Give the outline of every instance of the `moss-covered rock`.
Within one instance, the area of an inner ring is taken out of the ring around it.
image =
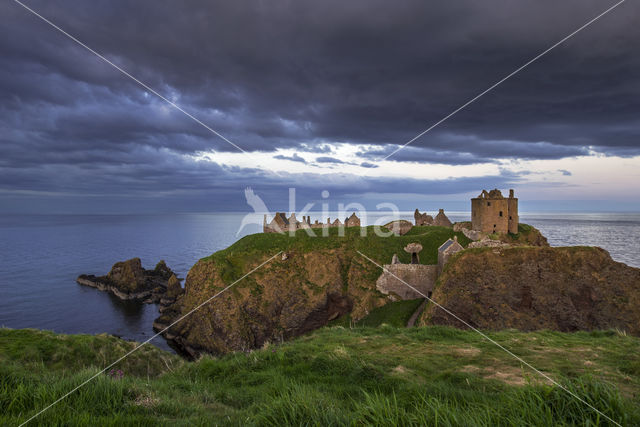
[[[171,279],[170,278],[173,274],[172,270],[169,268],[164,260],[160,260],[155,267],[153,271],[154,271],[155,275],[167,280]]]
[[[181,287],[180,282],[175,275],[176,274],[171,274],[168,280],[167,285],[166,297],[172,299],[176,298],[183,293],[184,293],[184,289]]]
[[[546,238],[539,230],[532,226],[527,224],[519,223],[518,226],[518,233],[516,234],[508,233],[500,236],[500,240],[506,243],[517,245],[522,245],[537,246],[548,247],[549,245]]]
[[[112,284],[116,286],[122,291],[128,293],[134,293],[143,291],[147,289],[146,271],[142,266],[140,258],[134,258],[129,260],[115,263],[109,272],[106,277]]]
[[[172,278],[177,282],[177,286],[181,287],[179,281],[164,261],[160,261],[153,270],[147,270],[143,268],[140,258],[133,258],[129,260],[115,263],[107,275],[103,276],[87,275],[80,275],[77,279],[77,283],[87,286],[94,287],[100,290],[107,291],[125,300],[133,299],[142,300],[148,303],[156,303],[160,301],[168,290],[168,284]],[[174,283],[172,294],[176,294],[173,299],[180,294]]]

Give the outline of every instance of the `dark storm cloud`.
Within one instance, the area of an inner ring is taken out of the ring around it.
[[[515,175],[502,170],[500,174],[480,177],[428,180],[405,178],[371,178],[337,173],[329,177],[312,173],[296,174],[271,174],[255,169],[234,170],[214,163],[190,160],[174,153],[143,153],[158,162],[154,164],[130,164],[94,166],[86,165],[48,165],[44,167],[27,169],[13,168],[0,168],[0,182],[10,184],[11,190],[0,189],[1,206],[0,213],[21,212],[30,207],[29,212],[46,213],[172,212],[179,211],[250,211],[243,192],[247,181],[272,211],[289,207],[288,188],[296,188],[298,208],[315,201],[318,209],[321,203],[329,201],[335,209],[337,203],[362,203],[369,209],[374,209],[378,202],[400,203],[400,209],[414,209],[416,198],[412,198],[405,206],[397,197],[399,188],[406,194],[419,194],[423,197],[475,192],[480,188],[516,186],[520,179]],[[321,190],[328,190],[331,195],[330,200],[320,199]],[[368,201],[362,199],[362,194],[375,194],[374,198]],[[236,176],[240,174],[245,177],[241,183]]]
[[[361,167],[366,168],[375,168],[379,167],[378,165],[368,162],[362,162],[360,165]]]
[[[447,135],[441,135],[434,139],[433,144],[427,148],[420,146],[409,145],[392,155],[389,159],[395,161],[401,161],[439,163],[454,165],[465,165],[469,164],[494,162],[498,159],[512,158],[517,159],[556,159],[590,154],[587,147],[561,145],[544,142],[496,141],[482,140],[475,137],[462,137]],[[358,151],[358,156],[372,160],[381,160],[395,152],[399,147],[395,145],[386,145],[375,148],[368,148]]]
[[[33,0],[27,4],[157,90],[248,151],[288,148],[328,155],[333,142],[375,144],[381,147],[360,152],[365,168],[411,138],[612,4],[603,1],[477,2],[389,2],[381,0],[252,2],[82,1],[45,2]],[[241,187],[263,178],[266,172],[237,170],[190,161],[182,156],[210,150],[236,150],[11,1],[0,6],[0,187],[4,190],[98,193],[149,191],[223,191],[224,186]],[[399,153],[391,159],[461,165],[505,159],[554,159],[598,152],[610,155],[639,155],[640,56],[639,8],[626,3]]]
[[[327,144],[321,144],[323,143],[315,144],[316,145],[303,143],[299,145],[300,149],[306,152],[317,153],[328,154],[333,152],[333,150],[331,146]]]
[[[291,156],[281,155],[277,155],[273,156],[273,158],[282,160],[286,160],[303,163],[307,164],[307,161],[296,153],[295,153]]]

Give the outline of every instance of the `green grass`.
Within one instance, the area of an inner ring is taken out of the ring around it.
[[[411,316],[418,308],[423,303],[424,299],[420,298],[421,299],[405,300],[388,303],[381,307],[375,309],[359,322],[358,325],[365,327],[377,327],[385,324],[399,328],[405,327]]]
[[[67,370],[73,371],[78,366],[91,366],[104,367],[133,349],[138,343],[126,341],[111,335],[104,334],[96,335],[64,335],[46,331],[29,329],[15,330],[0,328],[0,361],[12,361],[19,360],[22,365],[40,367],[63,373]],[[180,366],[183,362],[180,358],[157,348],[152,345],[146,345],[135,352],[122,363],[122,369],[126,369],[131,374],[154,377],[167,371],[167,367]]]
[[[533,227],[527,224],[521,223],[519,223],[518,226],[518,233],[526,234],[531,232],[535,229]]]
[[[536,425],[611,425],[596,413],[559,388],[550,384],[474,332],[441,327],[399,329],[385,324],[377,328],[324,328],[284,344],[248,353],[236,353],[218,358],[203,358],[191,364],[151,347],[143,357],[127,359],[118,367],[125,373],[121,380],[103,374],[37,418],[35,424],[60,425],[318,425],[477,425],[481,426]],[[625,426],[639,425],[640,365],[640,339],[611,332],[577,333],[502,331],[488,335],[561,382],[573,392]],[[106,357],[117,357],[133,345],[109,336],[67,336],[38,331],[0,329],[0,425],[17,425],[99,371]],[[145,372],[146,364],[165,368]]]
[[[329,326],[356,327],[378,327],[384,324],[399,328],[405,327],[412,315],[422,303],[424,299],[420,298],[418,299],[397,301],[388,303],[383,306],[374,309],[366,316],[357,322],[353,322],[349,314],[343,316],[331,322]]]
[[[348,227],[344,229],[344,235],[340,237],[338,228],[328,228],[328,236],[322,236],[322,229],[311,230],[317,235],[311,236],[304,230],[298,230],[294,235],[274,233],[261,233],[245,236],[229,247],[202,259],[203,262],[214,262],[225,282],[230,282],[240,277],[253,266],[264,260],[266,256],[275,255],[278,251],[304,253],[323,250],[332,250],[340,252],[348,259],[359,256],[356,251],[360,251],[379,263],[390,263],[393,254],[397,254],[401,263],[410,263],[410,255],[403,250],[406,245],[413,242],[419,242],[423,247],[420,256],[420,264],[437,264],[437,248],[448,239],[458,235],[458,240],[464,247],[471,241],[460,232],[455,232],[450,228],[435,226],[415,226],[404,236],[391,235],[387,237],[376,236],[373,225],[365,228],[366,236],[361,236],[361,227]]]
[[[527,244],[527,243],[531,237],[535,237],[541,233],[532,226],[524,223],[518,223],[518,231],[516,234],[508,233],[506,240],[509,243],[520,243]]]

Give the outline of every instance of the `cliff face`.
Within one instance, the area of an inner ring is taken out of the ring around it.
[[[351,312],[356,317],[363,317],[369,309],[385,304],[385,297],[375,290],[375,284],[365,277],[370,268],[352,258],[346,259],[342,250],[335,249],[310,253],[290,252],[284,257],[278,257],[171,328],[164,336],[181,350],[193,356],[203,351],[218,353],[259,348],[266,342],[285,340],[326,325],[329,321]],[[163,329],[179,316],[188,312],[230,284],[221,278],[221,269],[213,261],[201,260],[190,270],[185,284],[186,292],[174,305],[170,306],[154,324],[155,331]],[[255,267],[252,262],[247,269]]]
[[[608,253],[601,248],[585,247],[551,248],[547,247],[517,247],[500,249],[485,248],[464,251],[452,260],[441,276],[433,294],[433,299],[475,327],[489,329],[515,328],[526,331],[544,329],[568,331],[618,328],[640,336],[640,270],[612,260]],[[431,303],[421,318],[421,324],[436,324],[464,327],[460,322]]]
[[[295,237],[278,234],[258,234],[247,236],[229,247],[197,262],[188,273],[185,285],[185,293],[154,322],[154,330],[159,331],[280,251],[283,253],[186,318],[170,328],[164,335],[175,347],[192,355],[202,352],[223,353],[231,351],[258,348],[268,341],[275,342],[288,339],[325,325],[330,321],[347,313],[355,320],[365,317],[372,309],[383,305],[390,299],[376,289],[376,280],[381,274],[380,268],[360,256],[357,251],[361,251],[380,263],[388,263],[395,252],[407,264],[411,256],[402,250],[408,243],[417,242],[422,245],[421,262],[434,264],[437,259],[437,247],[453,235],[453,230],[440,227],[413,227],[413,235],[378,237],[369,229],[366,237],[360,237],[360,228],[350,227],[345,230],[345,236],[337,236],[337,229],[331,229],[329,237],[310,237],[300,230]],[[458,233],[460,240],[465,238]]]

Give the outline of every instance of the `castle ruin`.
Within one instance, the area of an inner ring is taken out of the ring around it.
[[[519,221],[518,210],[518,199],[514,197],[514,190],[510,189],[508,198],[504,198],[500,190],[495,189],[488,192],[485,190],[476,198],[471,198],[471,208],[472,230],[489,233],[510,233],[517,234]]]
[[[268,233],[281,233],[303,229],[312,228],[310,229],[330,227],[361,227],[361,221],[355,212],[350,216],[345,219],[343,224],[337,217],[332,223],[329,217],[326,223],[322,223],[316,220],[312,223],[309,216],[303,216],[301,222],[297,219],[294,212],[288,219],[284,212],[276,212],[273,219],[267,223],[267,214],[264,215],[263,224],[263,232]],[[452,223],[441,208],[435,218],[425,212],[421,214],[417,208],[414,213],[415,226],[421,226],[425,225],[452,228]],[[402,235],[408,232],[413,226],[409,221],[403,220],[398,220],[390,222],[386,227],[397,235]]]
[[[417,208],[414,213],[414,217],[415,225],[418,226],[429,225],[433,225],[433,221],[434,221],[433,217],[429,215],[425,212],[421,214]]]
[[[347,227],[359,227],[361,226],[360,219],[356,216],[355,211],[351,216],[346,218],[345,221],[344,225]]]
[[[423,249],[421,244],[416,242],[408,244],[403,250],[411,255],[410,264],[402,264],[395,253],[392,258],[391,264],[384,265],[384,271],[376,282],[376,289],[382,293],[402,300],[428,297],[430,298],[437,279],[452,255],[464,249],[457,241],[457,235],[453,239],[449,239],[438,248],[438,264],[428,265],[419,263],[419,252]]]
[[[452,227],[452,224],[444,212],[444,209],[439,209],[439,211],[435,218],[425,212],[421,214],[417,208],[414,213],[414,217],[415,225],[418,226],[430,225],[448,227]]]
[[[376,289],[394,299],[403,299],[430,298],[437,280],[452,256],[464,249],[455,236],[442,244],[438,249],[437,264],[429,265],[420,263],[419,254],[423,248],[419,242],[409,243],[404,249],[410,256],[410,263],[400,263],[398,256],[394,254],[390,264],[384,265],[384,270],[376,282]],[[488,192],[484,189],[478,197],[471,199],[471,230],[463,223],[458,223],[454,226],[441,208],[435,217],[416,209],[414,213],[415,226],[438,226],[450,228],[463,233],[472,240],[478,240],[485,233],[518,233],[518,199],[514,197],[514,190],[509,190],[509,197],[505,198],[497,188]],[[348,227],[361,227],[361,221],[355,213],[345,219],[344,224],[337,218],[332,223],[329,217],[325,224],[318,221],[311,222],[310,216],[303,216],[300,222],[293,213],[287,218],[285,213],[277,212],[272,220],[268,223],[266,214],[263,221],[263,232],[268,233],[281,233],[309,228]],[[407,220],[395,220],[384,226],[399,236],[406,234],[414,226]]]
[[[518,198],[514,198],[514,189],[509,190],[509,197],[505,198],[497,188],[488,192],[484,189],[478,197],[471,199],[471,231],[485,233],[508,233],[517,234],[519,221],[518,208]],[[329,217],[325,224],[315,220],[312,224],[310,216],[303,216],[300,222],[293,212],[288,219],[284,212],[277,212],[271,221],[267,223],[267,215],[264,215],[263,226],[263,233],[281,233],[310,228],[343,227],[361,227],[360,218],[354,213],[342,222],[336,218],[332,223]],[[440,226],[450,228],[454,225],[445,214],[444,209],[440,209],[435,217],[415,209],[414,214],[415,226]],[[410,222],[403,220],[397,220],[390,223],[386,226],[397,235],[406,234],[412,227]]]
[[[360,220],[354,212],[352,215],[346,218],[344,224],[339,219],[335,219],[332,223],[329,217],[326,223],[321,223],[316,219],[312,224],[310,216],[303,216],[300,222],[296,217],[294,212],[288,219],[284,212],[276,212],[273,219],[267,224],[267,214],[264,215],[263,224],[263,233],[277,233],[294,232],[301,229],[312,229],[330,227],[339,227],[343,226],[350,227],[360,227]]]

